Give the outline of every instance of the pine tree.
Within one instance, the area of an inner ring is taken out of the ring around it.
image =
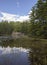
[[[31,34],[35,36],[38,36],[43,38],[47,38],[47,0],[38,0],[37,4],[32,8],[32,12],[31,12],[30,17],[31,27],[30,25],[31,29]]]

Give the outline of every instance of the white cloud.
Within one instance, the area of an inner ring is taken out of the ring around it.
[[[19,21],[24,21],[29,19],[29,18],[28,14],[27,16],[21,16],[16,20]]]
[[[31,9],[28,14],[30,15],[32,13]]]
[[[29,19],[29,15],[25,16],[16,15],[7,13],[1,12],[0,13],[2,16],[0,16],[0,22],[2,20],[6,21],[4,20],[11,21],[24,21]]]
[[[5,21],[5,20],[10,21],[16,21],[16,19],[17,15],[13,15],[8,13],[1,12],[2,16],[2,18],[1,19]]]
[[[0,17],[0,21],[2,21],[2,17]]]

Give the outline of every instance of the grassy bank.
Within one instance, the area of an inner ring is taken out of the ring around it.
[[[30,48],[33,46],[37,47],[36,46],[38,47],[47,45],[47,39],[37,39],[39,38],[35,39],[37,38],[31,38],[26,36],[24,37],[23,37],[15,39],[9,41],[8,39],[8,41],[0,42],[0,45],[3,46],[8,46],[8,45],[12,47],[15,46],[19,46],[22,47],[20,46]]]

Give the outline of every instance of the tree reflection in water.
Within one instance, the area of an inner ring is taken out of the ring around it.
[[[30,65],[47,65],[47,45],[44,46],[39,48],[38,47],[36,48],[37,47],[32,47],[29,52],[29,55]]]
[[[29,52],[27,55],[28,55],[28,61],[29,61],[29,65],[47,65],[47,42],[46,41],[43,41],[43,40],[41,41],[41,40],[28,40],[28,39],[22,39],[22,38],[21,39],[11,40],[12,41],[0,42],[0,44],[1,46],[7,47],[7,46],[14,47],[15,46],[15,47],[23,47],[24,48],[30,49]],[[25,58],[24,58],[25,59]],[[25,60],[24,61],[25,61]],[[14,64],[13,64],[14,65]],[[26,64],[27,65],[27,64]]]

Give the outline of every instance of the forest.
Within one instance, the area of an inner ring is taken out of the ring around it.
[[[11,22],[5,21],[1,21],[0,24],[0,36],[3,35],[11,35],[13,31],[14,32],[19,32],[24,33],[24,34],[34,38],[40,38],[47,39],[47,0],[38,0],[38,2],[32,7],[31,11],[32,11],[29,15],[30,20],[22,21],[23,22],[16,21],[18,22],[10,21]]]

